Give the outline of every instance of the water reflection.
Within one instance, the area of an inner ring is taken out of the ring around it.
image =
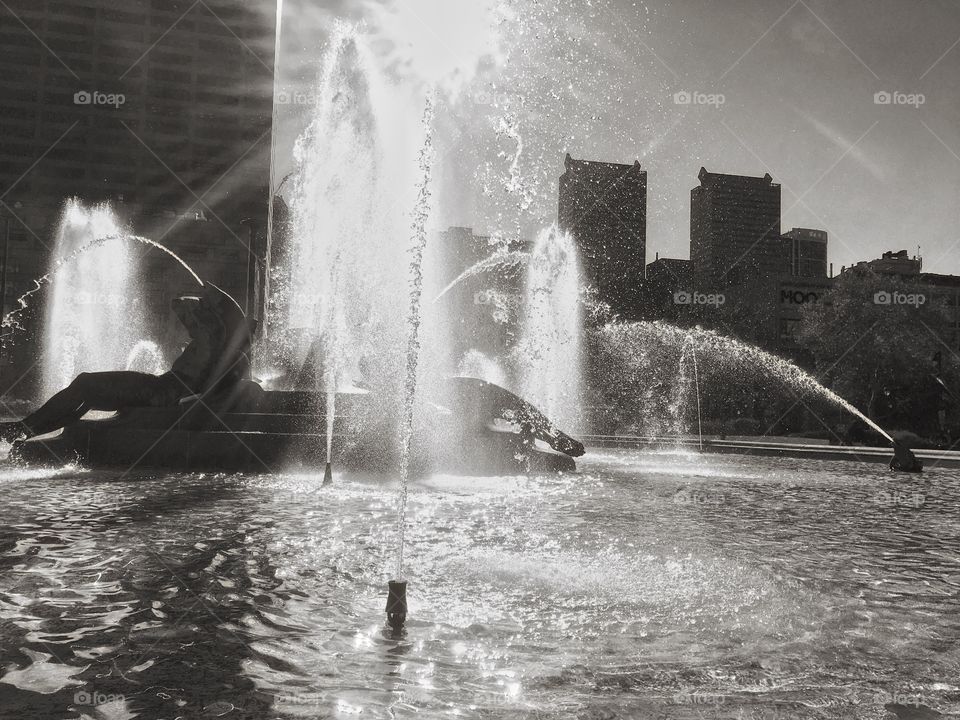
[[[410,616],[405,634],[395,638],[384,623],[385,584],[394,561],[394,486],[382,478],[338,477],[335,487],[320,489],[320,477],[189,475],[156,478],[67,469],[44,473],[6,468],[0,475],[5,502],[0,511],[0,714],[12,717],[439,717],[769,717],[882,717],[886,704],[898,712],[957,712],[960,561],[957,472],[935,470],[916,480],[887,474],[875,466],[733,457],[699,457],[619,451],[589,455],[578,476],[479,479],[436,476],[415,487],[408,512]]]

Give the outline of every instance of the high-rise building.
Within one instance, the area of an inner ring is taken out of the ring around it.
[[[158,241],[184,256],[203,278],[223,287],[246,304],[259,260],[250,251],[253,237],[261,240],[267,216],[276,2],[249,3],[242,0],[125,0],[7,0],[0,9],[0,94],[0,240],[3,244],[3,294],[0,305],[6,312],[48,265],[64,200],[75,196],[88,203],[107,201],[134,232]],[[172,295],[192,289],[189,275],[152,252],[144,281],[157,309],[163,309]],[[167,321],[157,312],[158,326]]]
[[[585,277],[598,291],[600,300],[607,302],[615,312],[628,319],[640,317],[641,309],[640,287],[645,269],[647,174],[637,161],[633,165],[576,160],[568,154],[565,160],[565,173],[560,177],[559,196],[559,227],[574,236]]]
[[[0,61],[4,100],[0,120],[4,141],[0,149],[0,193],[11,200],[50,199],[55,204],[68,195],[91,200],[122,200],[146,209],[183,211],[196,205],[205,211],[242,187],[264,185],[272,105],[274,16],[265,3],[248,4],[238,0],[210,0],[196,4],[183,0],[129,0],[120,5],[110,0],[9,0],[0,40],[5,49]]]
[[[789,255],[780,234],[781,189],[769,174],[757,177],[711,173],[702,167],[699,174],[700,185],[691,191],[691,259],[695,283],[702,287],[720,287],[773,277],[790,272]]]
[[[827,260],[828,232],[821,230],[802,228],[794,228],[782,235],[789,251],[790,265],[790,275],[794,277],[804,277],[821,278],[828,277]]]

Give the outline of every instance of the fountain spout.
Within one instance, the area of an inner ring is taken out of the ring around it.
[[[407,612],[406,587],[408,583],[404,580],[392,580],[388,582],[388,595],[386,607],[387,621],[391,628],[396,632],[402,630],[405,624]]]
[[[905,444],[900,441],[894,441],[894,457],[890,463],[890,469],[899,472],[920,473],[923,471],[923,463]]]

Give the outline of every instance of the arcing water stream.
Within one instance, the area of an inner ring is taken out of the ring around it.
[[[480,261],[464,271],[447,285],[434,297],[433,302],[438,302],[451,290],[465,280],[490,270],[508,267],[514,267],[528,263],[531,254],[521,251],[502,251]]]
[[[44,396],[49,396],[65,387],[80,373],[131,367],[141,353],[150,352],[156,361],[159,350],[147,337],[147,299],[140,290],[142,271],[139,259],[129,246],[130,242],[141,243],[161,251],[175,260],[202,286],[200,279],[186,263],[169,249],[147,238],[126,233],[109,204],[88,206],[76,199],[70,199],[64,204],[48,272],[33,282],[35,286],[18,299],[17,307],[3,318],[2,327],[11,330],[3,336],[7,343],[21,327],[20,319],[34,295],[46,286],[50,288],[45,297],[41,363]]]
[[[796,391],[817,395],[851,413],[893,444],[893,438],[877,424],[849,402],[821,384],[813,377],[789,361],[766,352],[754,346],[706,329],[696,328],[688,330],[661,322],[612,323],[603,328],[601,335],[607,344],[608,350],[628,363],[638,364],[643,362],[652,348],[662,347],[665,342],[682,349],[685,343],[692,342],[701,360],[706,360],[716,367],[723,367],[732,373],[738,369],[747,370],[761,369]]]
[[[68,255],[55,259],[50,270],[42,276],[34,280],[35,287],[22,295],[17,301],[19,307],[8,313],[0,323],[0,327],[14,330],[23,329],[19,323],[19,316],[29,307],[29,299],[44,287],[53,281],[58,270],[80,257],[88,251],[102,246],[110,241],[119,240],[126,240],[139,242],[160,250],[175,260],[186,270],[199,286],[203,286],[203,282],[190,266],[170,249],[148,238],[135,235],[116,235],[100,237],[95,239]]]

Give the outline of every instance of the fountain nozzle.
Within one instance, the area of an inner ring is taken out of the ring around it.
[[[902,442],[898,441],[894,441],[894,451],[895,455],[890,464],[891,470],[902,472],[915,473],[921,473],[923,470],[923,462]]]
[[[406,590],[407,582],[404,580],[392,580],[388,582],[388,596],[386,605],[387,621],[391,628],[395,631],[401,630],[404,626],[406,620],[407,610]]]
[[[324,474],[322,484],[322,486],[326,486],[331,485],[333,481],[332,470],[332,464],[328,461],[325,466]]]

